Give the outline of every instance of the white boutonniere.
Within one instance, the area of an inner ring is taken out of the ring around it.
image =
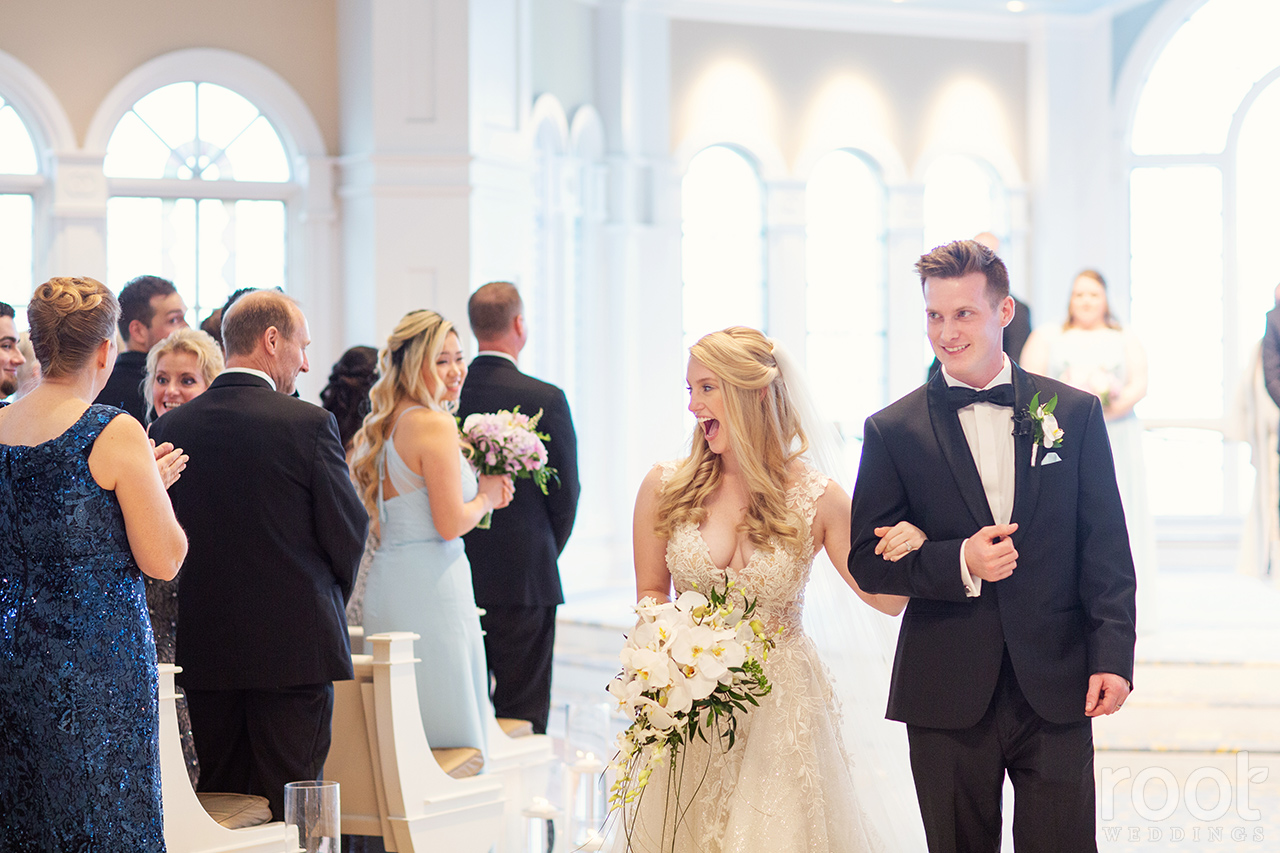
[[[1026,411],[1015,417],[1015,435],[1030,434],[1032,439],[1032,450],[1030,462],[1031,467],[1036,466],[1040,448],[1053,449],[1061,447],[1064,434],[1053,414],[1059,397],[1055,394],[1051,400],[1042,405],[1039,401],[1039,391],[1033,397]]]

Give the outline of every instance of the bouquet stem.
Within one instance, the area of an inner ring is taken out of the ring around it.
[[[491,524],[493,512],[492,509],[484,514],[476,525],[475,529],[487,530],[491,528]]]

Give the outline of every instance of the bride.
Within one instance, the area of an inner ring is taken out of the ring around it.
[[[848,851],[852,853],[884,849],[856,795],[832,686],[802,623],[804,593],[814,556],[822,548],[853,592],[877,610],[894,616],[906,606],[905,597],[864,594],[845,569],[850,548],[850,500],[842,487],[801,459],[809,445],[792,386],[801,380],[769,339],[753,329],[734,327],[705,336],[692,347],[688,366],[689,408],[699,421],[688,458],[655,466],[643,481],[636,503],[633,533],[637,595],[663,601],[696,585],[703,589],[732,580],[757,603],[757,612],[770,630],[784,629],[764,668],[773,688],[739,723],[735,745],[727,750],[717,737],[686,744],[671,791],[666,770],[655,771],[639,799],[623,809],[617,847],[633,851]],[[924,541],[923,533],[906,522],[876,531],[882,538],[877,552],[892,560]]]

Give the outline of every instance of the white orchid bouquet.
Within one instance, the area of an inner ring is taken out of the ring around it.
[[[477,473],[483,475],[510,475],[515,479],[532,479],[544,495],[548,493],[548,483],[553,477],[559,482],[556,469],[547,465],[548,457],[545,442],[551,440],[548,435],[536,430],[544,411],[532,416],[521,414],[518,406],[512,411],[503,410],[490,414],[477,413],[468,416],[459,426],[466,445],[470,447],[470,461]],[[484,530],[490,527],[492,511],[483,517],[477,527]]]
[[[707,732],[723,741],[727,750],[733,748],[739,718],[772,689],[762,667],[781,630],[770,633],[754,614],[756,605],[727,581],[724,589],[692,590],[682,593],[674,603],[659,603],[647,596],[634,607],[640,618],[621,652],[622,672],[607,686],[621,710],[634,722],[617,737],[618,752],[611,765],[617,777],[610,794],[610,812],[638,799],[654,770],[667,758],[673,775],[680,750],[697,738],[709,743]]]

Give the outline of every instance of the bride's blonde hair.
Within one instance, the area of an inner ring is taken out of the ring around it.
[[[706,335],[691,347],[689,353],[719,378],[729,442],[748,488],[749,504],[740,529],[756,548],[772,549],[775,542],[787,550],[800,550],[808,534],[804,518],[786,504],[790,464],[808,449],[808,441],[773,352],[773,343],[759,331],[744,327],[733,327]],[[707,518],[706,503],[722,478],[722,458],[711,450],[702,429],[694,431],[690,456],[681,462],[662,489],[658,498],[656,534],[669,539],[676,527],[686,522],[699,525]]]
[[[353,439],[351,475],[360,496],[371,518],[377,519],[377,489],[380,476],[377,462],[391,430],[390,416],[401,401],[406,399],[435,411],[446,412],[448,407],[442,402],[445,389],[437,380],[434,391],[428,387],[423,377],[423,364],[433,364],[442,352],[448,334],[455,332],[454,326],[435,311],[420,309],[405,315],[392,332],[379,354],[379,377],[370,391],[371,410]]]

